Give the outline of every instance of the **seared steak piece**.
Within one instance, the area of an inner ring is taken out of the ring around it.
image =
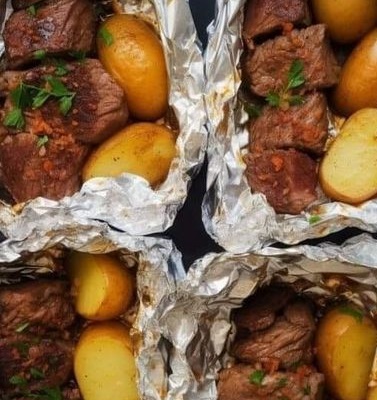
[[[26,10],[17,11],[12,14],[6,23],[3,35],[5,46],[5,53],[8,65],[8,68],[15,68],[23,65],[35,59],[35,51],[44,51],[49,55],[58,55],[74,51],[90,52],[93,47],[96,25],[96,20],[93,3],[89,0],[51,0],[37,8],[36,15],[33,15]]]
[[[306,79],[300,91],[311,91],[315,89],[331,87],[337,83],[340,70],[326,35],[326,29],[324,24],[319,25],[314,25],[302,30],[294,30],[285,36],[281,36],[267,41],[256,47],[255,51],[246,58],[244,69],[247,78],[250,84],[251,91],[260,96],[266,96],[271,92],[278,92],[284,88],[287,84],[288,72],[293,62],[296,60],[302,61],[304,68],[303,74]]]
[[[246,175],[249,185],[254,193],[263,193],[266,197],[268,202],[274,209],[277,213],[298,214],[317,199],[316,189],[318,177],[317,176],[317,163],[307,155],[293,149],[287,150],[267,150],[260,153],[250,153],[245,156],[246,170]]]
[[[315,92],[304,97],[304,104],[295,106],[291,106],[286,110],[276,107],[266,106],[259,117],[253,120],[250,124],[249,133],[250,131],[250,151],[260,152],[266,149],[280,149],[293,148],[317,154],[322,154],[328,135],[327,105],[326,98],[322,93]]]
[[[242,307],[238,310],[236,312],[234,320],[236,324],[237,328],[244,328],[253,331],[265,329],[271,326],[274,322],[278,311],[285,307],[289,300],[291,300],[295,294],[293,290],[284,285],[285,286],[269,286],[266,288],[261,289],[254,295],[250,297]]]
[[[12,7],[16,10],[17,10],[29,7],[39,2],[41,2],[41,0],[12,0]]]
[[[60,113],[58,101],[48,100],[39,110],[29,110],[25,132],[41,135],[53,135],[65,133],[71,134],[81,142],[98,144],[125,126],[128,118],[128,112],[124,92],[105,70],[99,60],[87,59],[83,62],[75,62],[64,64],[68,72],[65,76],[58,78],[66,87],[70,91],[75,93],[71,110],[64,116]],[[16,88],[22,82],[39,87],[46,86],[45,76],[53,76],[57,67],[53,65],[44,65],[25,72],[8,71],[4,73],[0,79],[0,95],[7,95],[9,91]]]
[[[310,11],[306,0],[249,0],[246,9],[243,30],[243,36],[247,44],[252,44],[252,39],[257,36],[274,32],[278,30],[282,30],[288,25],[292,26],[301,25],[310,25]]]
[[[79,190],[81,184],[80,177],[81,171],[88,153],[88,147],[75,141],[72,136],[65,135],[58,138],[52,138],[42,147],[38,146],[39,137],[32,134],[21,133],[16,135],[8,135],[0,145],[0,163],[3,183],[16,202],[23,202],[40,196],[52,199],[59,199],[73,194]]]
[[[78,388],[77,385],[71,385],[70,387],[66,387],[62,390],[62,394],[63,400],[82,400],[82,397]]]
[[[33,335],[16,335],[16,336],[5,338],[0,338],[0,388],[6,392],[16,393],[22,389],[22,385],[13,383],[11,377],[18,377],[26,381],[26,388],[30,391],[57,386],[64,384],[69,378],[73,368],[73,356],[74,344],[69,341],[43,338],[39,338]]]
[[[284,399],[295,400],[320,400],[323,398],[324,376],[316,371],[314,368],[306,367],[300,369],[297,373],[293,372],[276,372],[265,375],[260,385],[253,382],[253,373],[261,370],[255,366],[251,366],[242,364],[238,364],[231,368],[221,371],[218,384],[218,400],[280,400]]]
[[[70,292],[70,288],[68,283],[61,281],[53,280],[55,281],[36,281],[0,287],[0,337],[13,335],[19,330],[32,334],[41,335],[49,331],[61,330],[65,330],[73,324],[75,317],[75,313]],[[22,155],[19,156],[22,161]]]
[[[237,359],[243,362],[254,363],[259,362],[266,365],[274,365],[275,369],[282,367],[287,369],[298,362],[302,362],[306,364],[312,362],[312,353],[311,348],[315,327],[314,319],[308,305],[301,301],[295,301],[287,306],[284,311],[284,316],[277,317],[276,321],[269,328],[254,332],[248,335],[244,339],[236,340],[233,349],[233,353]]]

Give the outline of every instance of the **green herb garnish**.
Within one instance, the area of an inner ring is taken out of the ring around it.
[[[263,370],[255,370],[249,377],[249,382],[258,386],[261,386],[264,378],[266,374],[265,373]]]
[[[54,59],[53,62],[56,68],[55,69],[54,74],[59,77],[68,74],[69,71],[66,66],[66,62],[64,60],[58,59]]]
[[[339,312],[343,314],[349,315],[356,319],[357,321],[357,322],[361,323],[363,319],[364,315],[363,312],[350,306],[342,306],[340,307],[339,308]]]
[[[14,330],[18,333],[20,333],[26,330],[30,323],[28,322],[26,322],[21,324]]]
[[[45,378],[45,374],[41,371],[40,370],[35,368],[31,368],[30,371],[31,376],[35,379],[41,379]]]
[[[40,148],[44,146],[48,143],[49,139],[50,138],[46,135],[42,135],[44,136],[39,136],[37,140],[37,147]]]
[[[27,380],[21,376],[15,375],[16,376],[12,376],[9,380],[9,383],[16,386],[23,386],[27,385]]]
[[[36,5],[32,5],[30,6],[26,9],[26,10],[28,14],[32,16],[36,16],[37,10],[37,9]]]
[[[33,56],[34,59],[37,60],[43,60],[46,56],[46,51],[41,49],[39,50],[34,51]]]
[[[244,109],[247,114],[248,114],[250,118],[256,118],[260,116],[261,112],[261,107],[258,106],[258,105],[247,103],[244,104]]]
[[[305,78],[303,74],[304,66],[301,60],[294,60],[292,63],[288,73],[286,86],[278,92],[271,92],[267,95],[266,100],[269,105],[273,107],[279,107],[283,108],[296,105],[300,105],[304,103],[304,98],[299,95],[293,95],[292,90],[299,87],[305,83]]]
[[[86,52],[81,50],[77,50],[79,51],[73,51],[69,52],[69,55],[74,58],[78,60],[79,61],[84,61],[86,57]]]
[[[98,36],[104,43],[107,47],[108,47],[114,43],[114,39],[113,36],[106,27],[101,27],[98,32]]]
[[[17,342],[14,346],[18,351],[20,355],[24,358],[28,357],[30,346],[28,343],[22,342]]]
[[[320,221],[321,219],[321,217],[317,215],[311,215],[308,220],[309,224],[312,225]]]
[[[18,129],[18,130],[22,129],[25,125],[25,120],[21,109],[19,108],[13,108],[10,112],[6,114],[4,119],[3,122],[4,126],[8,127],[12,127]]]
[[[287,385],[287,381],[288,381],[287,377],[285,377],[281,378],[278,382],[277,388],[278,386],[278,388],[282,388],[286,386]]]

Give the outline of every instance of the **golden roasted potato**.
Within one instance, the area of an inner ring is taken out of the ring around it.
[[[116,14],[107,19],[100,27],[97,37],[97,45],[99,58],[106,70],[110,73],[125,92],[129,109],[131,115],[140,120],[152,121],[160,118],[166,113],[168,105],[168,81],[167,70],[162,45],[152,27],[141,19],[131,15],[121,14]]]
[[[129,270],[122,265],[120,261],[108,255],[96,255],[77,252],[73,252],[67,259],[68,272],[74,289],[75,297],[75,306],[77,313],[87,319],[100,321],[115,318],[124,313],[131,304],[134,296],[134,279]]]
[[[133,354],[133,349],[128,330],[125,326],[117,322],[103,322],[90,325],[82,334],[76,347],[74,355],[74,373],[81,392],[85,400],[139,400],[137,384],[137,370]]]
[[[367,35],[363,39],[352,52],[346,61],[342,69],[339,82],[334,92],[333,99],[334,106],[339,113],[345,116],[349,116],[360,109],[371,107],[377,107],[377,29],[375,29]]]
[[[317,22],[326,24],[331,37],[335,41],[341,43],[353,43],[361,38],[377,24],[377,1],[375,0],[324,0],[312,0],[312,5],[315,18]]]
[[[340,132],[331,145],[323,159],[320,165],[319,172],[319,180],[323,190],[327,196],[333,199],[353,204],[362,202],[374,196],[377,192],[377,109],[363,109],[351,116],[343,126]]]
[[[371,319],[367,317],[358,309],[353,305],[348,305],[339,306],[330,311],[322,318],[317,329],[315,343],[318,364],[321,370],[324,374],[327,387],[338,400],[365,400],[367,396],[369,377],[377,344],[377,330]]]
[[[126,172],[138,175],[146,179],[154,187],[165,180],[170,168],[171,163],[176,154],[175,141],[175,136],[173,132],[164,126],[151,123],[137,123],[127,127],[100,145],[90,156],[83,169],[83,177],[84,181],[94,177],[116,177]]]

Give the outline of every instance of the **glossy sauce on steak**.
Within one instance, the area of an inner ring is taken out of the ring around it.
[[[35,15],[25,10],[16,11],[10,16],[5,25],[3,35],[5,46],[5,52],[8,68],[16,68],[35,60],[35,51],[42,51],[49,55],[59,55],[76,51],[89,52],[93,49],[96,25],[96,20],[93,3],[88,0],[50,0],[37,7]]]

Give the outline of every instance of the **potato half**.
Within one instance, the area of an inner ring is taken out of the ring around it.
[[[133,354],[132,343],[129,334],[128,329],[120,323],[116,322],[104,322],[90,325],[82,334],[76,347],[74,357],[74,373],[81,392],[85,400],[139,400],[137,384],[137,370]]]
[[[325,375],[326,385],[333,395],[339,400],[365,400],[368,392],[368,384],[374,356],[377,344],[377,330],[371,319],[367,317],[359,310],[355,306],[347,304],[337,307],[326,314],[319,323],[316,334],[315,343],[317,359],[320,369]]]
[[[376,25],[377,21],[377,1],[375,0],[324,0],[312,0],[313,11],[317,22],[326,24],[328,30],[332,39],[340,43],[350,43],[358,40]]]
[[[361,109],[371,107],[377,107],[377,28],[367,34],[355,48],[345,63],[342,69],[339,82],[334,92],[333,99],[334,105],[340,114],[345,116],[349,116]]]
[[[130,125],[100,145],[91,155],[87,161],[83,169],[83,180],[85,181],[91,178],[98,177],[115,177],[120,175],[125,172],[131,173],[145,178],[153,187],[163,182],[168,174],[172,160],[176,155],[175,140],[175,134],[167,127],[151,123],[138,123]]]
[[[153,28],[141,19],[132,15],[118,14],[110,17],[102,24],[98,32],[97,44],[99,59],[106,69],[123,89],[126,95],[128,107],[131,115],[140,120],[152,121],[160,118],[166,113],[168,105],[168,81],[167,70],[161,43]]]
[[[326,195],[335,200],[353,204],[359,203],[373,197],[377,192],[377,109],[363,109],[351,116],[343,126],[339,134],[332,144],[321,162],[319,172],[319,177],[320,183]]]
[[[74,252],[67,259],[68,272],[73,285],[75,296],[75,306],[77,313],[87,319],[96,320],[105,320],[115,318],[125,312],[132,303],[134,295],[134,279],[129,270],[123,266],[120,261],[108,255],[96,255],[84,253]]]

